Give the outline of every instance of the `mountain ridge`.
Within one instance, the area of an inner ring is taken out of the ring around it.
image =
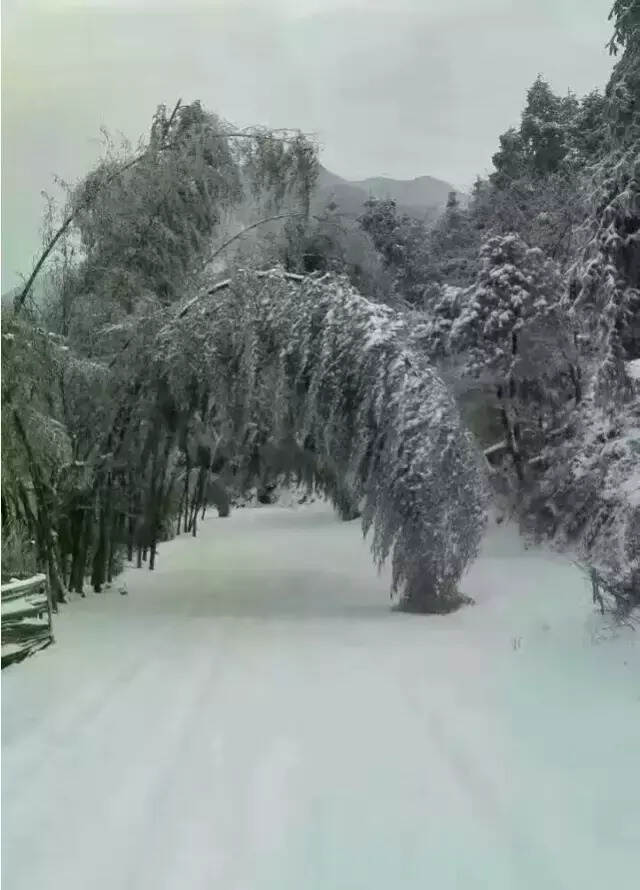
[[[315,209],[325,208],[328,203],[335,203],[344,215],[357,217],[362,214],[365,202],[372,198],[380,200],[391,199],[395,201],[399,211],[415,218],[425,220],[433,219],[445,207],[449,192],[456,191],[451,184],[431,176],[425,175],[406,180],[383,176],[369,177],[359,180],[349,180],[334,173],[321,165],[314,197]]]

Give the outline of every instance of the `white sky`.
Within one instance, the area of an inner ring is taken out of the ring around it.
[[[404,179],[429,173],[463,188],[488,169],[500,133],[518,120],[526,89],[541,72],[558,92],[585,92],[605,83],[612,64],[604,46],[610,31],[607,17],[611,0],[320,0],[263,0],[249,4],[227,0],[195,3],[93,0],[3,0],[2,41],[2,290],[16,282],[18,272],[27,272],[38,243],[38,228],[42,210],[41,190],[49,187],[54,173],[70,179],[81,176],[98,154],[95,138],[101,124],[135,139],[145,130],[157,103],[200,98],[205,106],[240,125],[296,126],[320,135],[323,161],[330,170],[351,179],[382,174]]]

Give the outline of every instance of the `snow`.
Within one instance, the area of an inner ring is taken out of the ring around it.
[[[9,599],[16,595],[20,596],[25,589],[29,591],[36,590],[47,581],[47,576],[41,573],[24,579],[13,577],[6,583],[2,584],[2,600]]]
[[[626,370],[628,375],[631,379],[640,381],[640,359],[636,359],[626,363]]]
[[[271,507],[235,511],[229,519],[206,518],[197,539],[185,536],[160,547],[156,572],[127,571],[128,598],[110,592],[70,603],[55,622],[57,645],[2,673],[2,877],[6,888],[225,890],[401,890],[405,888],[539,890],[636,887],[640,870],[640,655],[635,633],[627,627],[615,632],[592,610],[588,587],[578,570],[555,555],[526,549],[510,526],[492,524],[481,555],[463,584],[478,604],[447,617],[404,615],[389,610],[388,577],[375,574],[357,523],[341,523],[321,503],[298,509]]]

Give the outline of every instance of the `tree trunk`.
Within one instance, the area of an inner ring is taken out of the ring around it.
[[[65,583],[61,573],[58,555],[58,549],[51,524],[48,515],[46,506],[39,505],[38,509],[39,515],[39,522],[41,529],[41,538],[43,542],[52,600],[53,608],[57,612],[57,604],[67,602]],[[40,500],[43,495],[41,488],[37,499]],[[39,486],[35,489],[38,493]]]
[[[76,508],[72,511],[70,519],[71,552],[70,557],[68,577],[68,588],[71,590],[76,590],[76,586],[77,568],[82,546],[82,538],[84,531],[84,522],[85,516],[84,511]]]
[[[455,611],[462,606],[472,604],[474,599],[459,592],[453,585],[445,583],[438,590],[426,579],[422,577],[415,577],[407,580],[406,586],[398,606],[398,610],[418,614],[447,614]]]
[[[148,513],[149,541],[150,547],[149,570],[154,570],[157,551],[158,535],[165,505],[165,479],[168,462],[173,440],[173,436],[166,436],[162,456],[158,455],[157,448],[154,452],[152,461],[151,482]]]
[[[202,466],[199,473],[197,488],[194,501],[192,520],[192,533],[195,538],[197,534],[197,519],[200,508],[204,502],[205,498],[206,480],[208,472],[208,467]]]
[[[51,594],[52,606],[55,612],[58,612],[57,604],[66,602],[66,593],[63,579],[62,579],[54,546],[50,546],[48,550],[48,576]]]
[[[503,387],[500,384],[497,388],[497,396],[499,403],[499,411],[502,424],[504,429],[507,448],[512,458],[517,477],[520,483],[524,481],[524,477],[522,457],[519,447],[519,428],[517,422],[512,424],[509,417],[508,409]]]
[[[64,583],[60,577],[57,550],[51,518],[55,504],[55,493],[51,486],[46,483],[37,464],[27,435],[18,412],[14,408],[13,412],[15,427],[26,454],[37,506],[37,517],[36,522],[38,530],[37,536],[40,549],[49,573],[50,587],[54,608],[57,608],[57,603],[66,601],[66,593]]]
[[[131,474],[129,477],[129,499],[128,497],[129,511],[127,525],[127,558],[128,562],[132,562],[134,552],[136,519],[135,499],[133,493],[133,478]]]
[[[179,536],[181,532],[182,515],[183,509],[184,493],[180,500],[179,505],[177,519],[177,524],[176,535]]]
[[[68,522],[64,525],[66,525],[65,533],[59,542],[58,550],[59,554],[59,565],[60,573],[64,587],[68,590],[68,584],[70,564],[70,557],[71,553],[69,545],[69,537]]]
[[[188,450],[185,450],[185,483],[183,499],[184,505],[184,530],[188,532],[189,514],[189,487],[191,466],[189,457]]]
[[[98,537],[96,548],[94,554],[92,568],[91,582],[95,593],[100,593],[106,577],[106,566],[108,542],[105,528],[104,511],[102,507],[99,520]]]
[[[106,476],[102,503],[99,509],[99,517],[98,540],[94,556],[92,574],[92,584],[96,593],[100,593],[107,577],[109,556],[111,548],[112,524],[112,475],[109,471]]]
[[[88,555],[90,550],[92,533],[92,518],[91,511],[88,509],[83,511],[81,531],[76,560],[72,569],[73,577],[73,585],[72,589],[83,597],[85,596],[84,589],[84,582]]]
[[[109,541],[107,563],[107,583],[111,584],[113,579],[114,563],[114,541],[116,538],[116,534],[118,519],[114,518],[112,522],[111,532],[109,537]]]
[[[130,515],[128,519],[127,540],[127,562],[133,562],[134,546],[134,528],[135,528],[133,516]]]

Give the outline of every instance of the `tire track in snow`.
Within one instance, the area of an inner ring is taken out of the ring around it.
[[[548,865],[552,858],[548,852],[535,843],[531,836],[525,837],[522,831],[516,830],[513,820],[505,812],[491,783],[480,768],[477,760],[470,756],[468,747],[463,747],[455,736],[446,730],[447,722],[439,711],[429,713],[427,721],[430,739],[434,742],[451,771],[457,786],[469,799],[478,821],[487,816],[489,827],[501,848],[508,847],[514,874],[518,881],[517,887],[529,886],[533,890],[564,890],[564,885],[560,884]]]
[[[480,751],[491,752],[500,770],[504,765],[496,755],[496,741],[502,741],[504,736],[498,734],[494,737],[488,724],[490,713],[486,709],[474,720],[472,695],[475,687],[468,685],[467,676],[481,676],[487,672],[492,675],[496,666],[475,661],[483,654],[468,649],[468,639],[465,644],[464,661],[459,673],[449,676],[438,668],[446,650],[437,646],[429,652],[427,662],[429,669],[424,675],[438,677],[438,686],[428,688],[429,700],[425,702],[404,677],[398,675],[395,663],[389,669],[396,682],[399,695],[404,696],[423,726],[431,746],[437,750],[452,778],[452,783],[470,805],[474,820],[487,828],[495,841],[497,850],[508,849],[515,887],[529,887],[533,890],[567,890],[552,871],[553,854],[532,835],[517,829],[506,802],[501,799],[500,782],[497,777],[492,782],[469,746],[473,742]],[[463,725],[470,730],[463,734],[452,729],[452,715],[466,719]],[[510,776],[506,787],[511,788],[517,777]],[[443,662],[442,667],[452,667]]]
[[[176,679],[180,692],[187,677],[194,677],[197,682],[185,685],[185,694],[174,696],[172,711],[162,709],[168,698],[162,688],[163,678],[170,682],[175,675],[174,665],[156,658],[122,691],[110,710],[106,709],[74,739],[69,749],[44,768],[48,771],[46,800],[39,793],[43,776],[28,776],[23,783],[20,798],[11,805],[11,826],[29,825],[29,836],[15,831],[3,836],[4,860],[24,861],[20,874],[25,890],[46,885],[47,875],[55,869],[57,885],[84,890],[88,886],[125,888],[147,886],[126,877],[130,872],[139,877],[150,868],[148,861],[135,865],[149,850],[141,843],[148,826],[155,820],[155,807],[166,792],[166,783],[182,758],[185,742],[196,728],[199,710],[221,673],[220,666],[228,663],[229,638],[224,646],[216,648],[201,646],[185,677]],[[59,851],[48,839],[46,827],[64,814],[74,845],[83,850],[83,857],[77,860],[66,851]],[[131,714],[131,705],[136,702],[147,709],[130,729],[131,735],[114,750],[109,728],[124,715]],[[36,836],[40,838],[38,860],[28,856]],[[86,858],[93,863],[94,878],[86,874]],[[127,757],[123,758],[121,749],[126,743]],[[153,650],[157,654],[163,646],[157,644]]]
[[[4,752],[9,762],[8,768],[3,770],[2,793],[3,803],[10,804],[16,796],[22,796],[23,785],[26,780],[35,781],[41,773],[54,767],[58,758],[66,759],[69,744],[79,737],[112,706],[120,702],[124,690],[137,679],[153,672],[156,658],[165,648],[174,631],[170,628],[161,628],[151,649],[146,648],[117,672],[103,676],[101,684],[90,689],[86,700],[78,704],[75,690],[69,690],[72,704],[61,714],[56,710],[50,712],[52,718],[33,725],[31,731],[20,739],[19,746],[12,746]]]

